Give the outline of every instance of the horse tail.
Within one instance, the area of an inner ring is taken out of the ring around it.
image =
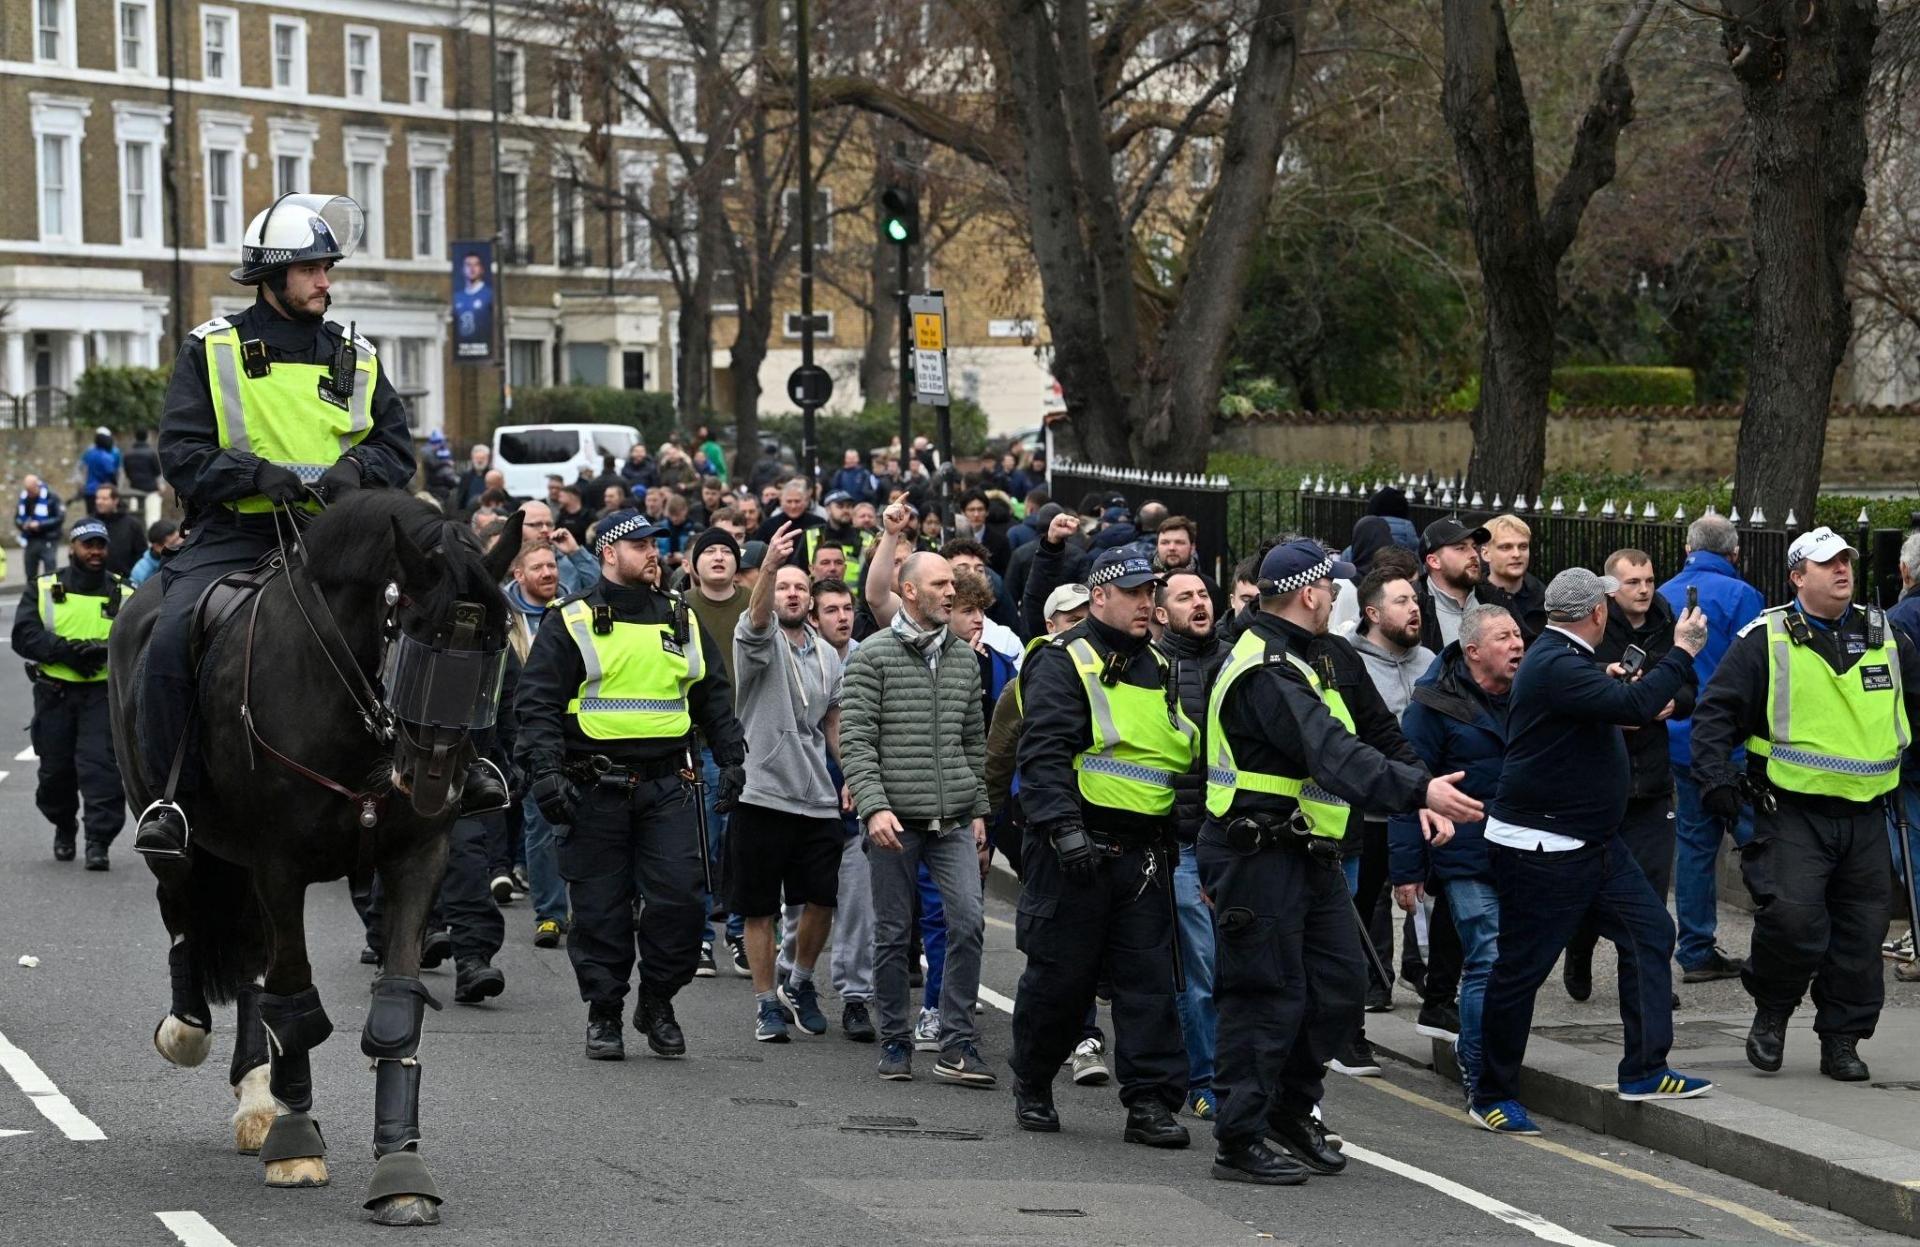
[[[188,884],[192,923],[190,941],[199,983],[210,1003],[224,1004],[233,1002],[241,988],[255,983],[267,970],[268,940],[264,917],[254,887],[252,870],[195,849]]]

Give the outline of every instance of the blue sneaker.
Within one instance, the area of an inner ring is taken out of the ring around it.
[[[1517,1100],[1505,1100],[1483,1105],[1476,1105],[1469,1110],[1470,1118],[1483,1128],[1496,1133],[1524,1136],[1536,1136],[1542,1133]]]
[[[1195,1088],[1189,1095],[1186,1108],[1189,1113],[1201,1120],[1213,1120],[1217,1111],[1217,1099],[1211,1087]]]
[[[1684,1075],[1668,1068],[1651,1078],[1618,1084],[1618,1099],[1631,1102],[1693,1098],[1709,1092],[1713,1086],[1710,1080]]]
[[[786,1043],[790,1041],[789,1030],[778,1003],[769,1001],[759,1004],[755,1035],[755,1039],[760,1042],[777,1043]]]
[[[881,1057],[877,1067],[878,1076],[883,1080],[896,1081],[911,1081],[913,1077],[912,1070],[913,1046],[907,1041],[891,1040],[884,1044]]]
[[[811,979],[797,984],[789,979],[780,984],[777,990],[777,998],[790,1012],[800,1029],[810,1035],[824,1035],[828,1028],[828,1022],[818,1005],[816,985]]]

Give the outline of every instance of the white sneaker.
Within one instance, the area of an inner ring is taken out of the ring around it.
[[[1070,1060],[1073,1081],[1080,1085],[1103,1085],[1109,1081],[1110,1073],[1104,1062],[1104,1051],[1101,1039],[1090,1037],[1081,1042],[1075,1049]]]
[[[921,1008],[913,1034],[915,1051],[936,1052],[940,1051],[940,1041],[941,1023],[938,1008]]]
[[[1911,962],[1915,960],[1914,934],[1910,929],[1898,940],[1890,940],[1882,944],[1883,954],[1897,961]]]

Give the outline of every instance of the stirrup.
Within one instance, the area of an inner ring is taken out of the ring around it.
[[[166,860],[186,858],[190,836],[190,824],[183,809],[175,802],[163,798],[154,801],[141,813],[139,826],[144,826],[149,817],[159,811],[171,811],[178,817],[183,833],[179,846],[150,846],[141,844],[137,831],[134,845],[135,851],[149,858]]]
[[[476,764],[491,771],[498,780],[505,799],[499,803],[475,809],[465,808],[464,791],[462,806],[459,812],[461,816],[468,817],[503,810],[510,808],[513,802],[511,787],[504,773],[499,766],[486,757],[476,759]]]

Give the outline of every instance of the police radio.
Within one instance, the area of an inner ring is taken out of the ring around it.
[[[351,322],[348,334],[337,340],[328,373],[318,381],[318,393],[323,400],[345,410],[354,392],[357,367],[357,349],[353,343],[357,334],[357,321]]]

